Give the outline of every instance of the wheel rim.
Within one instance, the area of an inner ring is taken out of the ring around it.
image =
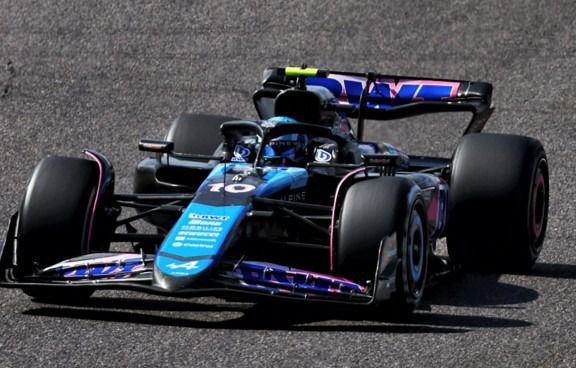
[[[424,281],[426,261],[426,247],[424,235],[423,221],[418,211],[414,210],[411,217],[407,240],[407,250],[408,280],[411,294],[415,297],[419,297],[422,292]]]
[[[533,245],[536,251],[539,249],[544,233],[547,214],[548,189],[546,183],[545,162],[542,160],[539,164],[535,175],[531,197],[530,212],[530,221],[531,233],[533,237]]]

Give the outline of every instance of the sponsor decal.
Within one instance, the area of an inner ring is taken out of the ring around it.
[[[250,156],[251,154],[251,150],[243,145],[237,144],[235,147],[231,161],[236,162],[247,162],[247,160]]]
[[[210,221],[196,220],[192,220],[188,222],[188,225],[192,225],[211,226],[222,226],[222,222],[220,221]]]
[[[155,261],[155,265],[162,274],[174,277],[192,276],[200,274],[212,264],[221,250],[237,218],[243,214],[245,207],[235,206],[216,207],[192,202],[162,244],[158,256]],[[207,258],[191,262],[187,262],[198,257]],[[178,258],[163,256],[164,253]]]
[[[320,162],[330,162],[332,159],[332,154],[329,152],[325,150],[318,148],[315,153],[315,161]]]
[[[195,241],[210,242],[214,242],[215,240],[208,238],[193,238],[188,236],[183,240],[190,241]],[[182,231],[187,231],[191,230],[189,226],[183,226],[179,229]],[[181,235],[183,234],[178,234]]]
[[[64,271],[63,277],[67,278],[71,277],[76,278],[95,277],[114,276],[118,274],[125,275],[129,275],[136,272],[145,269],[145,264],[141,263],[133,263],[121,265],[96,265],[89,267],[76,268],[71,270]]]
[[[460,83],[458,82],[431,80],[401,80],[387,79],[383,78],[378,80],[370,86],[368,93],[368,107],[384,109],[390,107],[395,104],[401,104],[416,101],[439,101],[451,98],[456,96]],[[307,78],[308,85],[314,85],[323,86],[327,88],[343,103],[358,105],[364,88],[366,84],[366,78],[347,76],[334,75],[327,78]]]
[[[186,224],[180,227],[174,238],[174,241],[171,245],[176,248],[197,248],[212,249],[220,236],[224,230],[224,223],[229,220],[229,216],[208,215],[191,213],[188,216],[189,219]]]
[[[187,230],[198,231],[209,231],[220,232],[224,229],[222,227],[216,226],[203,226],[194,225],[190,226],[187,226]],[[175,240],[179,240],[177,237]]]
[[[180,235],[191,236],[210,237],[217,237],[221,234],[218,232],[207,232],[187,231],[180,231],[179,233]]]
[[[312,292],[326,292],[345,295],[358,294],[365,293],[366,288],[349,280],[337,277],[310,272],[303,270],[295,269],[269,263],[260,262],[242,261],[233,273],[241,277],[240,282],[247,286],[261,287],[263,283],[270,284],[280,288],[285,288],[293,291],[296,287],[300,290],[306,290]]]
[[[215,248],[213,244],[208,244],[190,243],[182,243],[182,247],[191,248],[196,248],[211,249]],[[203,241],[200,239],[196,239],[192,238],[188,240],[199,241]]]
[[[64,261],[49,267],[41,271],[42,274],[56,274],[66,278],[122,278],[127,277],[140,271],[144,270],[145,266],[141,256],[133,254],[121,254],[117,255],[76,261]]]
[[[194,219],[209,220],[226,221],[231,217],[227,216],[215,215],[205,214],[190,213],[188,216],[189,219]]]

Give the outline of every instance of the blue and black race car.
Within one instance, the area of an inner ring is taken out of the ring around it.
[[[547,223],[549,188],[547,159],[540,141],[523,136],[480,133],[493,110],[491,103],[492,86],[488,83],[331,71],[301,67],[278,67],[266,69],[262,86],[253,95],[259,118],[249,120],[206,114],[182,114],[174,121],[164,140],[141,140],[139,149],[153,153],[136,168],[134,193],[120,194],[114,192],[114,170],[109,160],[97,151],[85,150],[86,158],[48,157],[39,163],[31,178],[19,210],[12,216],[6,240],[0,249],[0,287],[17,287],[36,299],[66,300],[89,297],[96,289],[128,289],[163,295],[190,297],[204,295],[245,297],[250,300],[266,297],[390,307],[409,312],[417,306],[431,277],[454,270],[495,268],[502,270],[531,268],[542,249]],[[387,120],[428,113],[468,110],[473,116],[451,158],[412,156],[389,144],[363,140],[364,120]],[[446,237],[449,256],[436,256],[436,241]],[[115,242],[132,244],[133,252],[113,252]],[[145,234],[137,230],[137,220],[153,224]]]

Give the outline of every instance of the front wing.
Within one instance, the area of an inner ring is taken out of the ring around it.
[[[270,263],[236,259],[228,259],[223,261],[212,277],[192,288],[170,291],[153,284],[154,256],[132,253],[97,253],[74,258],[40,270],[34,276],[17,277],[12,268],[3,268],[0,277],[0,286],[20,288],[47,287],[77,287],[97,289],[120,289],[137,290],[154,294],[181,296],[238,294],[251,294],[259,296],[272,296],[296,299],[343,302],[367,304],[371,301],[370,289],[364,286],[343,278],[301,270]],[[195,267],[194,262],[190,262],[182,267]]]
[[[362,284],[337,276],[288,267],[283,265],[240,258],[222,257],[214,271],[206,279],[191,283],[189,287],[176,290],[164,288],[154,282],[155,255],[140,253],[100,253],[88,254],[66,260],[40,270],[36,270],[33,275],[18,275],[15,268],[15,232],[18,215],[14,214],[10,221],[5,241],[0,244],[0,287],[15,288],[33,288],[37,287],[107,289],[119,289],[139,291],[158,295],[188,297],[199,296],[246,296],[246,299],[253,300],[259,297],[271,297],[287,299],[362,305],[369,305],[375,302],[389,299],[396,288],[396,271],[398,264],[396,235],[389,237],[381,243],[376,271],[373,279]],[[180,263],[174,267],[195,268],[197,262],[193,260],[186,263]]]

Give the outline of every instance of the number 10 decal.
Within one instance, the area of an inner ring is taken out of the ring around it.
[[[247,184],[230,184],[226,185],[223,183],[215,183],[207,185],[210,187],[210,192],[221,192],[223,188],[225,192],[232,193],[247,193],[252,191],[256,189],[255,185]]]

